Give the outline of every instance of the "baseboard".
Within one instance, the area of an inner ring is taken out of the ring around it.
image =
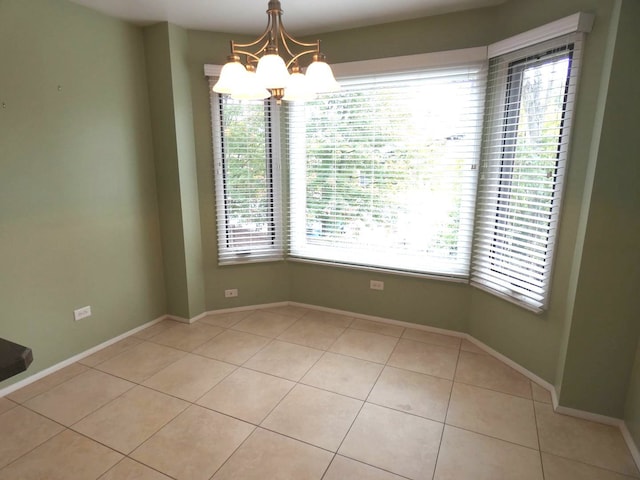
[[[168,314],[146,323],[61,362],[0,390],[0,398],[13,392],[117,342],[165,319],[191,324],[206,316],[275,307],[292,306],[304,308],[331,313],[398,326],[409,328],[465,339],[469,341],[488,354],[499,360],[550,392],[555,412],[561,414],[612,426],[618,427],[638,468],[640,469],[640,452],[624,421],[620,419],[562,406],[558,404],[558,397],[555,387],[551,384],[507,357],[493,349],[469,334],[440,328],[342,310],[302,303],[285,301],[266,304],[237,307],[208,311],[190,319]]]
[[[24,379],[14,383],[0,390],[0,397],[3,397],[19,389],[37,381],[82,359],[91,355],[96,352],[116,343],[121,340],[149,327],[167,318],[168,316],[164,315],[135,328],[93,347],[32,375]]]
[[[285,301],[283,302],[278,302],[266,304],[262,304],[221,309],[203,312],[195,317],[188,319],[175,315],[168,314],[166,318],[183,323],[191,324],[209,315],[213,315],[220,314],[259,309],[286,306],[290,303]]]
[[[466,338],[467,334],[451,330],[403,321],[352,312],[336,309],[295,302],[287,302],[289,305],[342,315],[354,318],[369,320],[392,325],[406,327],[425,331],[435,333],[462,338]]]
[[[627,426],[625,422],[621,421],[620,429],[623,437],[637,466],[640,470],[640,451]]]
[[[289,302],[290,305],[349,316],[356,318],[371,320],[387,324],[406,327],[466,339],[488,354],[499,360],[547,390],[551,394],[553,409],[557,413],[608,425],[618,427],[638,468],[640,469],[640,453],[624,421],[620,419],[558,405],[558,397],[555,386],[540,377],[502,354],[493,349],[469,334],[465,333],[401,321],[329,308],[295,302]]]

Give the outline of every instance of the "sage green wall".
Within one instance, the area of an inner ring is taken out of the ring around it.
[[[640,342],[639,342],[636,350],[635,359],[629,384],[626,400],[624,420],[637,446],[640,446]]]
[[[0,5],[0,104],[0,171],[0,336],[33,348],[34,362],[27,372],[0,385],[6,385],[41,370],[166,313],[156,193],[142,35],[140,29],[60,0],[1,0]],[[73,321],[73,310],[86,305],[92,306],[93,316],[78,322]]]
[[[185,60],[189,47],[186,31],[176,26],[161,23],[145,29],[146,62],[149,81],[149,95],[151,102],[151,115],[157,170],[164,265],[168,303],[168,313],[188,320],[205,311],[204,285],[198,192],[190,82]]]
[[[181,61],[187,66],[191,84],[193,120],[200,215],[203,266],[205,278],[205,286],[206,310],[213,310],[286,301],[290,300],[289,289],[289,275],[285,262],[275,262],[218,267],[216,217],[213,184],[213,155],[209,87],[208,81],[204,74],[204,64],[224,64],[229,53],[229,42],[231,38],[240,41],[251,39],[240,35],[192,31],[188,32],[189,48]],[[224,298],[224,289],[236,288],[240,291],[238,298]]]
[[[609,0],[568,0],[561,2],[544,0],[533,3],[525,0],[513,0],[498,9],[496,19],[500,27],[500,36],[504,38],[580,11],[596,14],[594,28],[585,39],[573,126],[567,177],[565,187],[549,308],[544,314],[537,315],[476,289],[472,289],[469,325],[469,333],[551,383],[559,385],[558,379],[562,372],[562,358],[570,325],[572,308],[581,256],[580,246],[582,241],[581,220],[588,212],[589,204],[590,180],[589,173],[598,158],[592,154],[592,138],[599,135],[597,101],[606,99],[606,83],[603,84],[602,73],[606,66],[605,62],[613,3]]]
[[[640,49],[640,33],[637,22],[640,17],[640,3],[636,0],[621,0],[616,2],[620,12],[615,37],[615,47],[603,120],[583,251],[561,391],[561,400],[564,405],[616,417],[623,417],[626,393],[640,332],[640,230],[640,166],[637,153],[637,137],[640,130],[640,90],[637,83],[638,53]]]

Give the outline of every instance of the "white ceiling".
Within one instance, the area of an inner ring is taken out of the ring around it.
[[[289,32],[296,35],[311,34],[402,20],[500,4],[507,0],[287,0],[281,0],[283,12],[283,23]],[[256,34],[261,33],[266,25],[266,12],[268,0],[70,0],[75,3],[83,5],[106,14],[126,20],[139,25],[147,25],[163,21],[167,21],[185,28],[221,32]]]

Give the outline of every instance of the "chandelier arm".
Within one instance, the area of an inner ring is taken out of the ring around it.
[[[257,45],[266,40],[269,41],[269,36],[272,30],[273,22],[272,18],[270,15],[268,21],[266,28],[263,32],[257,39],[252,42],[248,43],[239,43],[232,40],[231,42],[232,46],[232,53],[236,53],[234,49],[235,47],[244,48],[248,48]],[[262,49],[257,52],[258,53],[264,50],[264,46]]]
[[[304,47],[315,47],[319,53],[320,47],[320,39],[310,43],[302,42],[296,39],[288,33],[283,25],[281,25],[281,36],[285,41],[285,39],[299,46]]]
[[[234,45],[232,53],[236,55],[244,55],[256,61],[256,62],[260,60],[260,55],[265,52],[269,43],[267,40],[259,49],[253,52],[234,47],[240,47],[244,48],[245,46],[241,44]],[[249,46],[254,46],[256,43],[248,45]]]
[[[315,50],[307,50],[294,55],[292,57],[286,64],[287,68],[291,67],[291,65],[295,64],[300,58],[306,55],[309,55],[317,53]]]

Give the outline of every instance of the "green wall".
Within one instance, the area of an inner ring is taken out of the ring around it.
[[[0,336],[33,348],[35,359],[27,374],[32,374],[166,313],[155,179],[142,35],[139,29],[67,2],[54,0],[1,0],[0,5],[0,104],[0,194]],[[73,321],[73,310],[86,305],[92,305],[93,316],[78,322]],[[26,377],[24,373],[1,385]]]
[[[544,315],[537,315],[464,284],[299,262],[276,262],[221,267],[217,265],[209,89],[202,65],[225,63],[230,39],[248,40],[238,35],[185,30],[167,23],[139,29],[60,0],[0,1],[0,51],[8,64],[0,73],[0,132],[3,148],[0,184],[0,299],[7,315],[0,325],[0,336],[33,346],[37,360],[30,374],[167,312],[189,319],[204,311],[290,300],[467,332],[558,387],[561,405],[626,418],[638,438],[638,368],[631,371],[638,339],[638,261],[640,244],[638,170],[632,138],[637,131],[638,91],[633,82],[639,44],[633,22],[640,17],[637,0],[512,0],[498,7],[323,34],[323,49],[332,63],[482,46],[582,10],[596,14],[594,29],[586,38],[550,307]],[[91,303],[95,315],[84,322],[72,322],[71,310]],[[384,292],[368,289],[369,279],[384,280]],[[223,290],[238,287],[239,297],[225,300]]]
[[[640,34],[637,23],[640,18],[640,3],[636,0],[625,0],[616,3],[619,20],[617,30],[613,30],[615,41],[606,102],[597,154],[597,160],[569,339],[561,392],[562,404],[621,418],[624,411],[625,396],[640,332],[640,297],[637,290],[640,285],[640,167],[637,152],[637,138],[640,127],[640,91],[637,80],[638,56],[640,49]]]
[[[189,76],[186,60],[188,53],[187,35],[184,30],[172,25],[161,23],[145,29],[144,33],[151,114],[159,194],[160,219],[167,297],[167,313],[185,319],[193,318],[205,310],[204,285],[197,176],[194,146],[194,127]]]
[[[636,350],[635,359],[626,399],[625,412],[624,419],[629,430],[632,436],[635,441],[636,445],[640,445],[640,341]]]
[[[599,121],[598,102],[606,100],[607,85],[602,78],[607,66],[605,62],[613,5],[611,0],[568,0],[561,2],[546,0],[533,3],[522,0],[513,0],[497,10],[496,18],[501,28],[500,37],[507,37],[580,11],[596,14],[592,32],[586,35],[578,89],[578,99],[575,109],[569,162],[564,194],[549,308],[542,315],[537,315],[476,289],[472,289],[469,325],[469,333],[558,387],[563,370],[564,352],[570,328],[574,294],[582,255],[580,246],[585,232],[581,230],[581,222],[588,212],[590,185],[589,171],[593,169],[598,157],[592,153],[592,138],[599,136]]]
[[[229,34],[188,31],[189,51],[182,60],[187,66],[191,83],[197,177],[198,184],[203,266],[205,279],[205,301],[207,311],[242,306],[263,304],[290,300],[289,289],[289,272],[285,262],[274,262],[218,267],[216,217],[213,184],[213,153],[211,127],[209,84],[204,72],[204,64],[223,64],[229,54],[229,39],[250,41],[250,37]],[[224,298],[224,289],[236,288],[240,291],[238,298]]]

